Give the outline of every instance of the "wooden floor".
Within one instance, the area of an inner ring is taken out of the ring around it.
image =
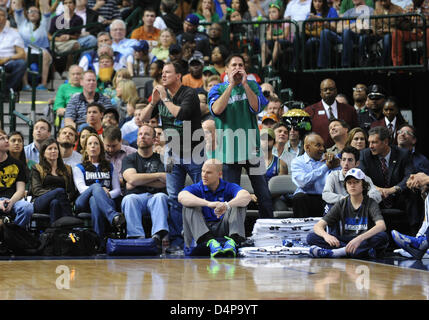
[[[327,259],[294,258],[245,258],[212,260],[208,259],[99,259],[65,260],[12,260],[0,261],[0,300],[38,300],[43,299],[80,300],[119,299],[194,300],[245,300],[314,299],[318,300],[333,299],[345,299],[349,300],[362,299],[408,299],[417,300],[429,298],[429,271],[372,262],[359,260],[343,259],[331,260]],[[414,261],[402,261],[407,265]]]

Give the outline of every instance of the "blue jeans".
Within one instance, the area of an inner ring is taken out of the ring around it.
[[[170,242],[172,245],[183,246],[183,239],[182,232],[183,228],[182,211],[182,205],[178,201],[178,195],[183,189],[185,185],[186,175],[187,173],[195,184],[201,180],[201,174],[202,164],[196,164],[192,160],[190,164],[184,164],[182,159],[179,164],[174,164],[171,173],[167,173],[166,180],[166,185],[170,206],[170,219],[169,223],[170,229]]]
[[[13,206],[10,212],[13,215],[15,215],[15,218],[14,223],[22,227],[26,227],[29,223],[32,215],[34,213],[34,209],[33,204],[27,201],[23,200],[18,200]],[[9,198],[2,197],[0,200],[4,200]]]
[[[66,192],[64,188],[56,188],[34,199],[34,211],[38,213],[46,213],[50,215],[51,224],[61,217],[68,216],[72,216],[72,208]]]
[[[6,74],[6,79],[5,83],[7,85],[5,86],[7,91],[6,94],[9,94],[9,89],[11,89],[12,88],[15,92],[18,91],[18,88],[21,83],[23,77],[25,73],[27,65],[26,61],[22,59],[18,59],[20,60],[11,60],[7,62],[4,66],[4,67]]]
[[[361,242],[360,246],[356,250],[354,254],[349,254],[349,256],[356,258],[363,258],[368,256],[368,252],[370,249],[381,250],[386,249],[389,242],[389,238],[386,232],[379,232],[373,236]],[[328,249],[337,249],[330,246],[324,239],[313,232],[310,232],[307,236],[307,243],[310,245],[316,245],[316,246]],[[339,236],[337,232],[331,232],[330,234],[336,237],[340,242],[339,248],[345,247],[350,241],[357,236]]]
[[[78,43],[79,43],[81,48],[88,48],[93,47],[97,45],[97,41],[96,37],[92,35],[88,35],[88,36],[81,37],[77,39]]]
[[[168,196],[162,192],[154,194],[149,193],[135,194],[130,194],[124,197],[121,204],[122,212],[124,213],[127,223],[127,237],[133,237],[138,236],[145,237],[145,234],[142,223],[142,216],[150,214],[152,222],[151,236],[162,230],[169,231],[167,219],[168,217]]]
[[[259,218],[273,218],[273,205],[272,198],[270,192],[268,188],[268,184],[266,179],[265,174],[251,174],[250,170],[258,166],[248,162],[245,164],[223,164],[223,179],[228,182],[234,183],[240,185],[241,176],[242,172],[242,168],[245,168],[249,177],[252,187],[256,196],[258,200],[259,214]]]
[[[115,206],[115,202],[107,195],[105,191],[100,184],[94,183],[77,198],[75,202],[76,212],[90,212],[94,231],[103,239],[105,227],[104,220],[107,219],[110,224],[111,224],[114,217],[119,214],[116,210]]]

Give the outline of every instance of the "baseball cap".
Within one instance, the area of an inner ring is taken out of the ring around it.
[[[212,75],[218,75],[218,73],[214,67],[212,66],[205,66],[203,69],[203,75],[206,72],[211,72]]]
[[[272,121],[277,122],[279,121],[277,116],[273,113],[267,113],[267,114],[263,116],[262,120],[262,124],[265,120],[269,119],[274,120]]]
[[[188,15],[185,19],[185,21],[191,23],[193,25],[197,26],[199,24],[199,20],[198,16],[197,16],[194,14],[188,14]]]
[[[134,46],[132,46],[133,49],[138,52],[147,51],[149,50],[149,45],[147,41],[145,40],[140,40],[138,44]]]
[[[196,51],[192,57],[188,60],[188,64],[191,64],[191,62],[196,61],[200,62],[203,66],[204,64],[203,55],[199,52]]]
[[[264,128],[260,130],[260,134],[261,138],[264,134],[268,134],[269,138],[273,139],[274,141],[275,139],[275,134],[273,129],[271,128]]]
[[[349,170],[348,170],[345,177],[345,179],[346,181],[348,177],[353,177],[358,180],[364,180],[366,176],[362,170],[358,168],[353,168]]]
[[[368,98],[372,100],[378,99],[380,98],[384,98],[388,95],[387,94],[384,88],[381,86],[377,84],[372,84],[368,89]]]
[[[180,45],[176,44],[171,44],[173,45],[170,45],[169,49],[169,53],[171,54],[175,54],[179,53],[182,49]]]

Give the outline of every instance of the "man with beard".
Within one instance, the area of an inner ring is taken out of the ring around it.
[[[73,167],[82,162],[82,155],[79,153],[73,150],[77,140],[78,140],[78,134],[75,128],[71,125],[67,125],[59,130],[57,140],[60,146],[60,152],[64,163]]]
[[[309,133],[304,140],[304,147],[305,153],[292,160],[291,168],[293,181],[297,187],[292,200],[293,211],[294,217],[299,218],[314,216],[322,216],[324,212],[324,202],[322,198],[322,194],[326,179],[329,173],[333,170],[338,169],[341,160],[331,153],[325,153],[325,149],[324,142],[321,136],[315,133]]]
[[[39,153],[40,147],[43,142],[50,137],[51,133],[51,124],[45,119],[41,118],[35,122],[33,130],[33,139],[34,141],[30,144],[24,147],[25,156],[27,160],[31,160],[39,164]]]

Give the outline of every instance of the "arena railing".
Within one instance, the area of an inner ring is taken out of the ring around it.
[[[370,16],[364,16],[354,19],[346,18],[324,19],[308,19],[303,22],[300,46],[303,72],[320,72],[362,70],[383,70],[387,71],[406,70],[415,70],[422,71],[427,70],[427,25],[424,15],[415,13]],[[354,23],[351,30],[349,26]]]

